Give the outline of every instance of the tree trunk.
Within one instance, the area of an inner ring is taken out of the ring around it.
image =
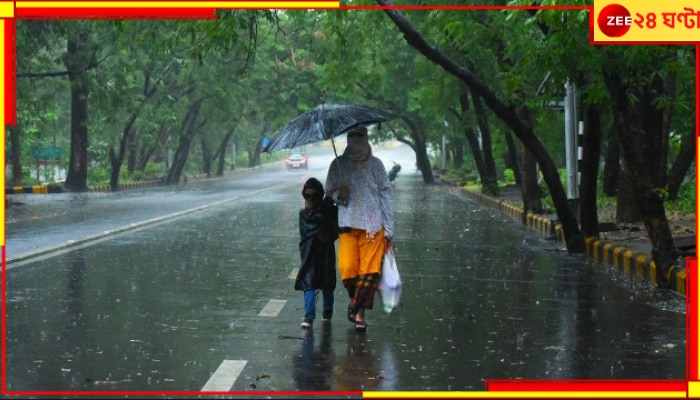
[[[625,162],[624,155],[622,155],[623,163],[620,170],[620,177],[617,192],[618,200],[616,206],[616,210],[615,219],[617,224],[632,224],[640,222],[644,220],[644,215],[642,210],[639,205],[641,199],[636,192],[635,188],[631,182],[633,171],[629,171],[629,164]]]
[[[10,135],[11,156],[12,184],[14,186],[22,185],[23,180],[23,175],[21,159],[21,129],[18,125],[7,127]]]
[[[581,230],[584,237],[599,237],[597,201],[597,180],[599,168],[602,135],[601,116],[601,112],[600,107],[596,102],[585,107],[583,142],[583,153],[581,162],[580,205],[580,220]]]
[[[90,93],[89,80],[86,70],[95,63],[95,55],[89,43],[89,33],[82,24],[74,24],[68,29],[67,40],[67,52],[65,62],[69,77],[71,96],[71,130],[69,163],[65,186],[69,191],[82,192],[87,191],[87,181],[88,159],[87,155],[88,143],[88,98]]]
[[[461,169],[464,164],[464,141],[459,137],[452,140],[453,154],[454,162],[453,164],[455,169]]]
[[[234,136],[235,149],[238,150],[239,148],[239,138],[238,136]],[[234,158],[232,161],[230,170],[233,171],[236,169],[236,162],[235,155],[234,153]]]
[[[119,188],[119,182],[120,170],[126,156],[127,148],[134,147],[131,142],[131,138],[133,134],[133,126],[145,102],[145,100],[137,109],[132,112],[122,132],[119,142],[119,147],[118,152],[115,153],[113,147],[110,147],[110,161],[112,169],[110,180],[110,186],[112,191],[117,191]]]
[[[670,170],[668,178],[668,200],[673,201],[677,199],[679,190],[688,170],[695,160],[696,148],[696,141],[697,137],[691,132],[688,132],[684,137],[682,142],[680,151],[673,164]]]
[[[122,147],[120,145],[120,153],[118,154],[115,152],[113,147],[110,147],[109,152],[109,156],[111,168],[110,181],[110,185],[111,191],[118,191],[119,187],[119,175],[124,156],[122,151]]]
[[[544,212],[541,200],[544,195],[538,183],[537,174],[537,164],[535,159],[531,152],[523,145],[522,152],[522,158],[521,169],[522,181],[521,192],[524,209],[524,213],[522,217],[524,224],[526,221],[526,215],[528,212],[532,212],[540,214]]]
[[[88,103],[87,99],[89,94],[87,74],[83,73],[79,75],[69,75],[71,86],[71,126],[70,155],[66,181],[65,185],[66,189],[76,192],[82,192],[87,191],[87,174],[88,160],[87,156],[88,142],[88,131],[87,127],[88,115]]]
[[[513,172],[516,185],[522,185],[522,180],[520,164],[518,158],[516,145],[512,135],[510,131],[506,129],[505,136],[507,147],[506,166],[512,170]]]
[[[487,195],[498,195],[498,180],[491,142],[490,128],[488,121],[487,114],[479,95],[474,89],[471,89],[471,95],[477,122],[481,133],[481,139],[482,146],[481,151],[484,158],[484,175],[482,175],[482,191]]]
[[[534,133],[531,127],[522,121],[511,107],[508,107],[497,98],[494,92],[468,69],[449,58],[433,46],[429,45],[422,36],[398,10],[385,8],[384,11],[404,35],[406,41],[433,62],[442,67],[448,72],[457,77],[470,87],[476,90],[490,109],[513,130],[515,134],[534,156],[537,160],[549,189],[563,229],[568,253],[583,253],[585,249],[583,238],[580,232],[577,219],[569,205],[555,165],[551,157],[542,143]],[[386,6],[393,5],[389,0],[375,0],[379,5]]]
[[[192,141],[197,132],[196,125],[196,120],[202,107],[203,99],[199,99],[193,103],[183,120],[180,131],[179,138],[179,143],[174,155],[172,164],[170,167],[166,180],[166,185],[177,184],[180,182],[181,175],[186,163]]]
[[[609,197],[616,196],[618,193],[618,184],[620,181],[621,170],[620,165],[620,150],[616,132],[612,131],[608,133],[609,137],[606,150],[605,162],[603,174],[603,191],[605,195]]]
[[[642,116],[637,114],[645,108],[630,107],[629,94],[622,78],[618,75],[619,71],[604,70],[604,79],[611,96],[614,119],[614,123],[619,134],[619,140],[623,154],[624,169],[627,173],[628,181],[638,200],[637,204],[641,208],[644,219],[644,223],[650,238],[652,246],[652,255],[657,268],[657,280],[662,285],[670,284],[667,273],[674,265],[678,256],[673,244],[673,240],[669,224],[666,216],[662,196],[656,191],[652,178],[647,169],[647,161],[643,142],[648,139],[643,132],[638,130],[632,121],[641,120]]]
[[[218,161],[216,173],[216,176],[223,176],[225,166],[226,152],[228,147],[228,143],[233,135],[234,131],[235,131],[235,127],[229,130],[224,136],[221,141],[217,153],[218,157]]]
[[[200,141],[202,160],[203,173],[205,173],[208,178],[211,177],[212,154],[205,140],[202,138]]]
[[[641,141],[643,151],[647,161],[645,164],[655,188],[665,188],[667,184],[668,156],[669,151],[668,138],[668,132],[665,128],[665,108],[660,108],[656,103],[658,96],[664,93],[664,81],[657,75],[651,83],[651,87],[644,91],[639,103],[638,104],[638,120],[642,125],[637,129],[644,134],[645,140]]]
[[[625,116],[626,129],[631,131],[640,136],[635,140],[638,144],[638,150],[645,161],[642,165],[649,177],[654,188],[666,188],[667,172],[668,133],[664,131],[664,111],[655,104],[655,99],[664,89],[663,80],[657,76],[638,98],[637,103],[629,115]],[[640,198],[635,187],[630,185],[630,175],[638,172],[633,169],[623,167],[621,177],[616,220],[620,222],[637,222],[645,219],[643,205],[639,204]],[[623,162],[624,164],[627,151],[623,145]],[[623,131],[617,131],[619,135]]]
[[[143,149],[138,146],[137,140],[131,140],[129,146],[129,151],[126,157],[126,167],[128,172],[132,173],[138,170],[139,160],[142,155]]]
[[[418,169],[421,171],[424,183],[429,184],[435,184],[435,179],[433,174],[433,170],[430,164],[430,161],[427,155],[427,148],[424,134],[422,128],[417,124],[415,119],[403,116],[401,118],[406,124],[408,126],[410,135],[413,143],[412,147],[416,155],[416,161]]]
[[[458,114],[455,110],[451,109],[452,112],[462,121],[464,133],[472,153],[479,177],[483,180],[482,177],[486,175],[486,168],[479,141],[473,129],[468,123],[468,119],[466,116],[470,108],[469,105],[468,96],[466,93],[459,96],[461,111],[462,112]]]
[[[538,182],[537,167],[537,161],[533,154],[523,145],[522,154],[522,171],[521,169],[522,182],[521,191],[524,208],[523,223],[526,223],[526,215],[528,212],[543,213],[542,199],[544,194]],[[520,113],[522,120],[528,124],[532,124],[532,117],[529,109],[525,106],[521,106]]]
[[[260,135],[260,139],[256,143],[255,149],[253,155],[250,160],[251,162],[251,167],[255,167],[257,165],[261,165],[260,161],[260,157],[262,150],[262,144],[265,133],[268,129],[268,125],[266,121],[265,121],[261,130]]]

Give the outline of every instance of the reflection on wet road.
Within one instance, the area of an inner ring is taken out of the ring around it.
[[[293,290],[293,271],[298,265],[298,211],[302,205],[297,185],[229,202],[214,209],[113,238],[97,244],[7,271],[7,391],[157,391],[198,392],[212,387],[252,394],[265,391],[478,391],[484,389],[484,379],[685,379],[685,316],[682,299],[631,283],[630,278],[564,253],[557,244],[538,239],[533,232],[511,224],[504,216],[471,202],[456,189],[438,185],[426,187],[404,160],[395,190],[396,230],[394,245],[404,285],[401,305],[389,315],[383,313],[379,297],[368,315],[368,333],[358,335],[342,313],[348,303],[341,285],[337,285],[335,315],[330,324],[318,320],[311,333],[299,329],[303,310],[302,294]],[[325,178],[325,168],[312,169],[307,173],[292,173],[297,180],[312,175]],[[272,300],[280,301],[276,312],[262,312]]]

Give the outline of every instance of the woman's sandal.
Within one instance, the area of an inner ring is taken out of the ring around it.
[[[355,328],[356,332],[366,332],[367,328],[367,324],[366,321],[355,321]]]
[[[353,309],[350,305],[348,308],[348,312],[347,317],[350,322],[355,322],[355,314]]]

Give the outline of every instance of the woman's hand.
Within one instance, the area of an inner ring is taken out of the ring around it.
[[[338,189],[338,199],[344,202],[346,202],[349,198],[349,187],[344,185]]]

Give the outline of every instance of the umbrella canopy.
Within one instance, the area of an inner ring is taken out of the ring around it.
[[[297,117],[278,132],[262,152],[271,152],[279,150],[288,149],[333,138],[342,134],[355,127],[366,126],[394,119],[394,116],[382,110],[358,104],[321,104]]]

